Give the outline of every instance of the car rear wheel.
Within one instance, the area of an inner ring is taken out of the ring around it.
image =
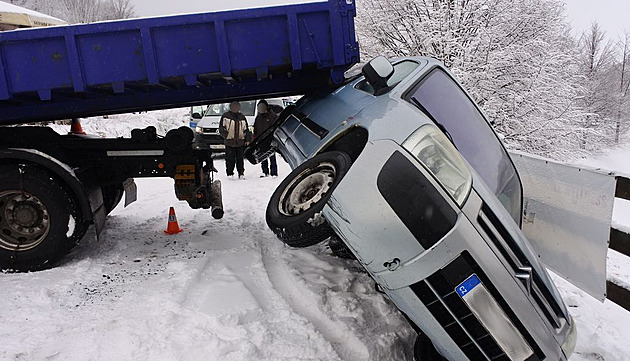
[[[12,271],[31,271],[43,269],[51,266],[71,249],[87,230],[87,222],[83,218],[73,196],[56,176],[41,168],[33,165],[2,165],[0,169],[0,269]]]
[[[268,205],[266,215],[267,224],[280,240],[292,247],[308,247],[319,243],[334,235],[334,232],[323,217],[321,212],[334,190],[350,167],[352,161],[344,152],[333,151],[318,155],[308,160],[294,170],[286,177],[273,194]]]

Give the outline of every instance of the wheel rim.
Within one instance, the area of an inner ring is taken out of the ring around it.
[[[307,169],[294,178],[290,184],[285,189],[280,197],[279,208],[280,213],[286,216],[294,216],[303,213],[319,202],[329,191],[333,184],[337,174],[337,168],[331,163],[326,162],[320,164],[316,167]]]
[[[46,206],[42,203],[40,199],[29,193],[16,190],[0,192],[0,248],[12,251],[26,251],[34,248],[40,244],[46,237],[50,230],[50,217]]]

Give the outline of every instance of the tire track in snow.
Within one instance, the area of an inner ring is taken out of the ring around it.
[[[322,335],[332,346],[340,358],[349,361],[364,361],[369,359],[369,351],[367,347],[344,323],[333,320],[318,308],[307,295],[299,284],[291,279],[290,269],[283,260],[280,249],[281,243],[278,239],[263,236],[259,242],[264,266],[267,271],[270,280],[277,292],[282,296],[295,312],[307,319]]]

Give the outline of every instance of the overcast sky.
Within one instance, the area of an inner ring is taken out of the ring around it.
[[[630,0],[566,0],[567,17],[571,22],[575,30],[580,30],[587,29],[593,21],[597,21],[610,37],[616,37],[620,35],[624,29],[630,29]]]
[[[588,28],[593,21],[598,21],[611,37],[616,37],[625,28],[630,28],[630,0],[565,0],[568,20],[570,20],[576,32]],[[263,6],[292,3],[309,2],[309,0],[174,0],[165,1],[147,0],[132,0],[136,8],[136,12],[141,16],[161,15],[179,13],[232,9],[254,6]]]

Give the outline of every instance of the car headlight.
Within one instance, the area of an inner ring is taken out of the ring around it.
[[[403,147],[413,154],[423,165],[431,173],[453,198],[459,206],[462,206],[468,195],[472,186],[472,176],[467,165],[455,147],[439,128],[431,124],[427,124],[417,129],[403,144]]]
[[[577,328],[574,320],[572,316],[570,316],[570,328],[566,338],[562,345],[562,349],[567,359],[569,359],[575,348],[577,340]]]
[[[198,133],[203,133],[203,128],[199,126],[196,126],[195,131]]]

